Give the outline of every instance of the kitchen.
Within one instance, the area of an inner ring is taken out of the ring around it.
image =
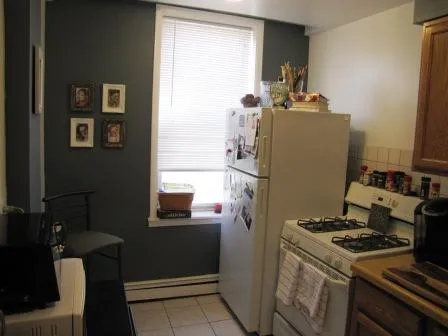
[[[394,160],[389,163],[400,165],[400,158],[409,160],[403,166],[410,166],[408,153],[413,147],[418,88],[421,41],[421,27],[412,25],[413,7],[410,3],[400,7],[310,37],[309,78],[308,89],[324,92],[331,100],[333,110],[352,114],[352,129],[350,158],[351,180],[357,172],[363,160],[369,161],[369,167],[388,164],[388,158],[379,158],[380,154],[393,148]],[[126,229],[118,227],[116,231],[127,236],[127,241],[141,247],[148,264],[155,265],[152,271],[142,275],[137,270],[143,266],[133,261],[140,255],[135,252],[130,252],[129,263],[135,263],[129,276],[130,280],[144,280],[146,276],[158,278],[188,276],[217,272],[216,259],[217,231],[213,228],[209,228],[202,232],[192,232],[193,228],[181,227],[176,233],[173,228],[153,233],[154,241],[151,247],[147,247],[148,230],[139,224],[142,227],[126,234]],[[161,242],[168,239],[180,251],[186,250],[197,241],[201,241],[203,251],[193,252],[185,264],[175,271],[159,264],[156,254],[169,255],[168,265],[176,261],[169,248]],[[137,222],[142,221],[131,214],[146,212],[148,195],[146,191],[141,191],[143,201],[139,204],[128,207],[126,216],[134,216],[130,219]],[[137,168],[136,174],[146,183],[148,169]],[[448,194],[444,189],[448,184],[445,178],[434,175],[433,180],[441,179],[443,196]],[[126,194],[121,198],[121,202],[132,203],[133,194]],[[130,183],[131,189],[140,189],[136,182],[125,177],[125,183]],[[146,149],[138,146],[138,158],[147,155]],[[81,176],[73,172],[74,178],[80,180],[89,174]],[[51,162],[57,162],[58,148]],[[72,163],[70,159],[65,159],[64,166]],[[57,182],[65,183],[62,175]],[[201,266],[195,260],[202,259]],[[57,107],[61,106],[65,103],[58,103]],[[113,188],[110,192],[119,192]],[[212,255],[204,258],[203,254]],[[91,177],[98,180],[102,177]],[[277,64],[284,60],[276,60]],[[86,73],[80,77],[88,77]]]

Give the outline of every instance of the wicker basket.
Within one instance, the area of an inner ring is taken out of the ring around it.
[[[186,184],[169,184],[167,183],[163,185],[163,191],[158,191],[158,196],[159,206],[161,210],[178,210],[182,211],[187,210],[191,210],[191,206],[193,201],[194,195],[194,190],[193,186]]]

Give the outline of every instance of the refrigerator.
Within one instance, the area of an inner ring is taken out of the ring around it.
[[[226,161],[220,247],[219,291],[221,296],[247,331],[265,335],[272,335],[272,323],[275,305],[275,295],[279,255],[280,235],[284,220],[301,218],[342,215],[349,142],[350,114],[307,112],[266,108],[247,108],[243,109],[228,109],[226,119]]]

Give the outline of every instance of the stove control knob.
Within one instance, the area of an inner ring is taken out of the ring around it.
[[[342,267],[342,259],[339,259],[335,261],[335,267],[339,269]]]
[[[326,263],[331,264],[332,262],[333,257],[330,255],[325,255],[325,259],[324,257]]]

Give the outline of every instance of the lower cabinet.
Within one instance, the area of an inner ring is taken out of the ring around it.
[[[358,277],[356,283],[349,336],[448,336],[448,329],[433,321],[422,313],[415,310],[406,304],[368,282]]]
[[[429,321],[428,326],[428,331],[427,335],[430,336],[448,336],[448,329],[444,328],[432,321]]]
[[[352,327],[351,335],[362,336],[393,336],[389,332],[384,329],[374,321],[367,316],[361,312],[355,309],[354,313],[355,317],[351,322],[355,324]]]
[[[356,278],[356,285],[355,294],[353,306],[351,332],[351,336],[365,335],[416,336],[420,336],[424,326],[424,317],[393,297],[360,278]]]

